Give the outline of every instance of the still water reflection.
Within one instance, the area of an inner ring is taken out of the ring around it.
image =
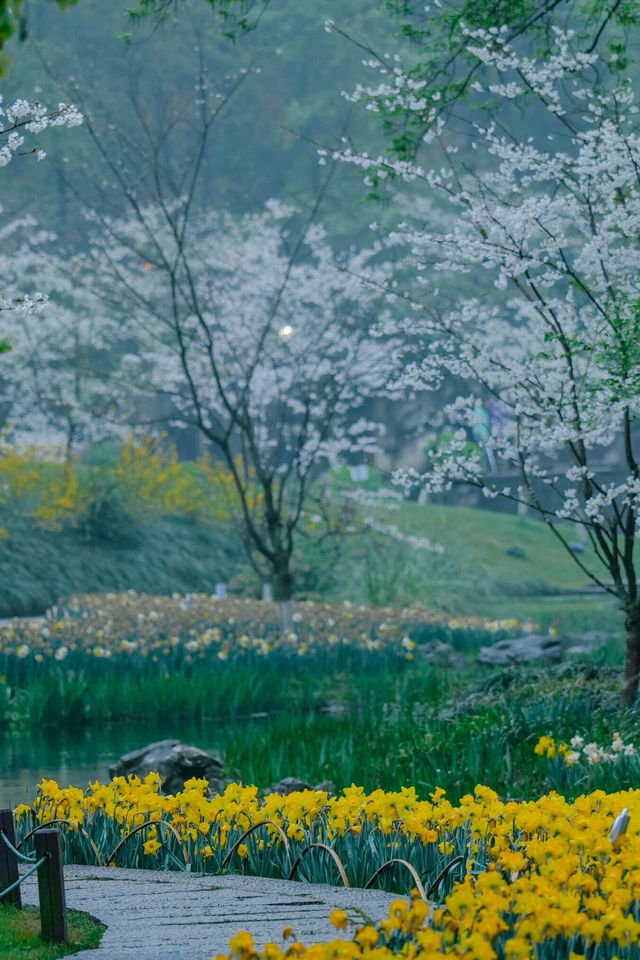
[[[95,779],[103,781],[108,777],[108,767],[123,754],[152,742],[170,737],[219,753],[219,724],[191,725],[167,722],[163,725],[117,725],[97,727],[80,727],[75,730],[62,732],[49,728],[10,733],[0,732],[0,808],[31,802],[35,796],[37,784],[42,777],[53,778],[64,786],[71,784],[84,788]]]

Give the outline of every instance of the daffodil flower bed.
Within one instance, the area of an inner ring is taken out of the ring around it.
[[[395,792],[375,791],[367,795],[361,787],[348,787],[338,796],[330,796],[324,791],[306,790],[283,796],[275,793],[261,796],[257,787],[231,783],[222,794],[207,796],[207,780],[191,779],[180,794],[165,796],[159,792],[160,778],[152,773],[144,779],[117,777],[108,784],[93,783],[86,791],[73,787],[61,788],[54,780],[42,780],[34,806],[19,805],[16,814],[19,835],[24,837],[38,825],[60,821],[66,835],[66,856],[69,862],[113,864],[130,867],[193,869],[216,873],[228,870],[256,875],[286,877],[293,875],[319,882],[333,882],[345,872],[348,885],[363,886],[385,864],[383,883],[406,890],[423,876],[429,886],[454,857],[462,856],[469,843],[466,815],[459,815],[438,788],[427,801],[420,801],[412,787]],[[405,860],[412,868],[394,861]]]
[[[419,650],[429,640],[445,641],[464,652],[516,629],[516,621],[451,620],[428,610],[355,607],[307,602],[295,603],[292,630],[281,633],[277,604],[232,598],[220,600],[205,594],[167,597],[132,593],[74,596],[50,611],[47,619],[15,620],[0,628],[0,728],[43,725],[74,726],[81,715],[86,723],[161,721],[168,716],[196,720],[248,716],[255,712],[300,712],[332,699],[337,674],[357,678],[368,674],[395,676],[426,663]],[[354,683],[337,697],[358,699]],[[324,690],[317,690],[317,677],[323,677]],[[350,773],[340,781],[349,782]]]
[[[413,788],[368,794],[353,785],[334,798],[318,791],[260,797],[255,787],[231,784],[223,794],[207,797],[205,781],[191,780],[180,795],[161,797],[157,777],[151,774],[145,781],[119,778],[106,785],[95,783],[85,792],[44,780],[33,808],[21,807],[16,812],[21,835],[34,825],[62,817],[72,821],[66,828],[68,858],[96,864],[96,850],[123,866],[190,867],[211,872],[231,870],[286,876],[301,855],[307,878],[335,882],[335,862],[327,853],[328,847],[339,856],[350,885],[360,885],[386,861],[406,859],[428,891],[431,908],[423,895],[409,906],[403,899],[393,903],[388,920],[358,929],[352,939],[305,947],[295,942],[283,949],[272,943],[259,953],[245,932],[232,939],[230,956],[238,960],[274,960],[299,956],[314,960],[385,960],[392,955],[456,956],[471,960],[574,959],[640,958],[640,789],[608,794],[598,790],[570,802],[553,792],[533,801],[502,800],[488,787],[480,786],[453,805],[440,788],[422,801]],[[406,868],[392,875],[391,869],[378,877],[391,876],[395,888],[418,886]],[[137,829],[115,855],[105,849]],[[337,927],[346,926],[346,917],[338,910],[331,917]]]
[[[343,910],[333,910],[329,919],[337,929],[352,932],[352,938],[307,945],[295,939],[295,930],[284,929],[290,943],[281,946],[274,941],[257,950],[252,935],[243,929],[230,939],[230,954],[220,954],[211,960],[367,960],[381,960],[450,957],[465,960],[635,960],[639,956],[637,910],[626,913],[616,903],[609,914],[594,916],[585,898],[573,892],[565,895],[553,884],[527,877],[511,883],[496,871],[490,871],[458,885],[442,906],[430,912],[428,904],[418,898],[409,903],[399,898],[391,904],[388,917],[379,924],[354,925]]]
[[[11,659],[32,663],[55,662],[68,666],[71,662],[114,659],[172,662],[178,654],[186,663],[207,657],[223,661],[253,653],[262,657],[281,650],[301,656],[338,648],[371,651],[391,651],[402,657],[411,657],[415,644],[409,635],[417,629],[433,628],[437,635],[470,630],[493,634],[532,627],[514,620],[493,620],[471,617],[453,619],[439,613],[417,608],[397,609],[325,604],[308,601],[296,602],[292,630],[281,634],[277,604],[233,598],[221,600],[205,594],[158,596],[128,593],[73,596],[52,610],[47,620],[15,620],[0,629],[0,655],[7,665]]]

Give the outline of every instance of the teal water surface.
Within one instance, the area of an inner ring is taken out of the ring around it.
[[[76,729],[62,731],[51,728],[11,732],[0,732],[0,808],[14,807],[19,803],[31,803],[36,795],[37,785],[43,777],[55,779],[62,786],[71,785],[86,788],[91,780],[108,781],[108,767],[123,754],[139,748],[149,743],[171,737],[220,755],[219,744],[220,725],[214,723],[193,725],[168,721],[166,724],[149,726],[139,724],[133,727],[128,725],[80,726]]]

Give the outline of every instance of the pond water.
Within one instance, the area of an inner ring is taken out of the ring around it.
[[[93,780],[108,781],[108,766],[122,755],[151,742],[172,737],[219,755],[219,723],[191,725],[167,721],[164,725],[147,726],[140,724],[134,727],[128,725],[80,726],[76,730],[61,731],[50,728],[0,734],[0,808],[14,807],[20,803],[31,803],[35,797],[37,784],[43,777],[55,779],[62,786],[73,785],[84,788]]]

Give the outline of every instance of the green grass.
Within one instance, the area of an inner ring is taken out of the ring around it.
[[[78,951],[98,947],[105,928],[87,914],[68,910],[70,945],[43,943],[40,934],[40,919],[39,912],[32,908],[26,908],[20,911],[8,905],[0,905],[0,957],[4,960],[53,960]]]
[[[621,712],[618,707],[619,671],[583,663],[544,668],[525,668],[486,673],[471,668],[461,677],[416,667],[391,677],[368,678],[350,702],[350,712],[337,718],[315,713],[282,715],[223,728],[219,742],[230,774],[265,787],[292,773],[314,784],[329,779],[339,788],[354,782],[370,790],[414,785],[421,796],[442,785],[453,799],[472,791],[477,783],[488,784],[503,796],[536,797],[550,787],[548,763],[534,756],[533,749],[541,734],[568,741],[577,733],[597,742],[610,741],[614,731],[620,730],[624,737],[640,747],[640,723],[633,712]],[[566,785],[569,793],[583,792],[584,783]],[[603,773],[594,769],[593,776]]]
[[[445,548],[443,554],[420,550],[386,536],[355,537],[347,541],[336,569],[333,589],[339,599],[348,599],[354,584],[359,585],[361,602],[403,604],[414,603],[451,613],[539,619],[542,611],[549,622],[574,623],[593,629],[594,614],[599,623],[620,619],[615,601],[603,595],[571,596],[572,592],[586,589],[589,580],[565,549],[542,522],[532,517],[520,517],[479,509],[404,502],[394,511],[379,509],[375,511],[384,524],[397,526],[404,534],[427,538]],[[587,552],[580,557],[591,564],[592,556]],[[595,569],[602,573],[596,562]]]

